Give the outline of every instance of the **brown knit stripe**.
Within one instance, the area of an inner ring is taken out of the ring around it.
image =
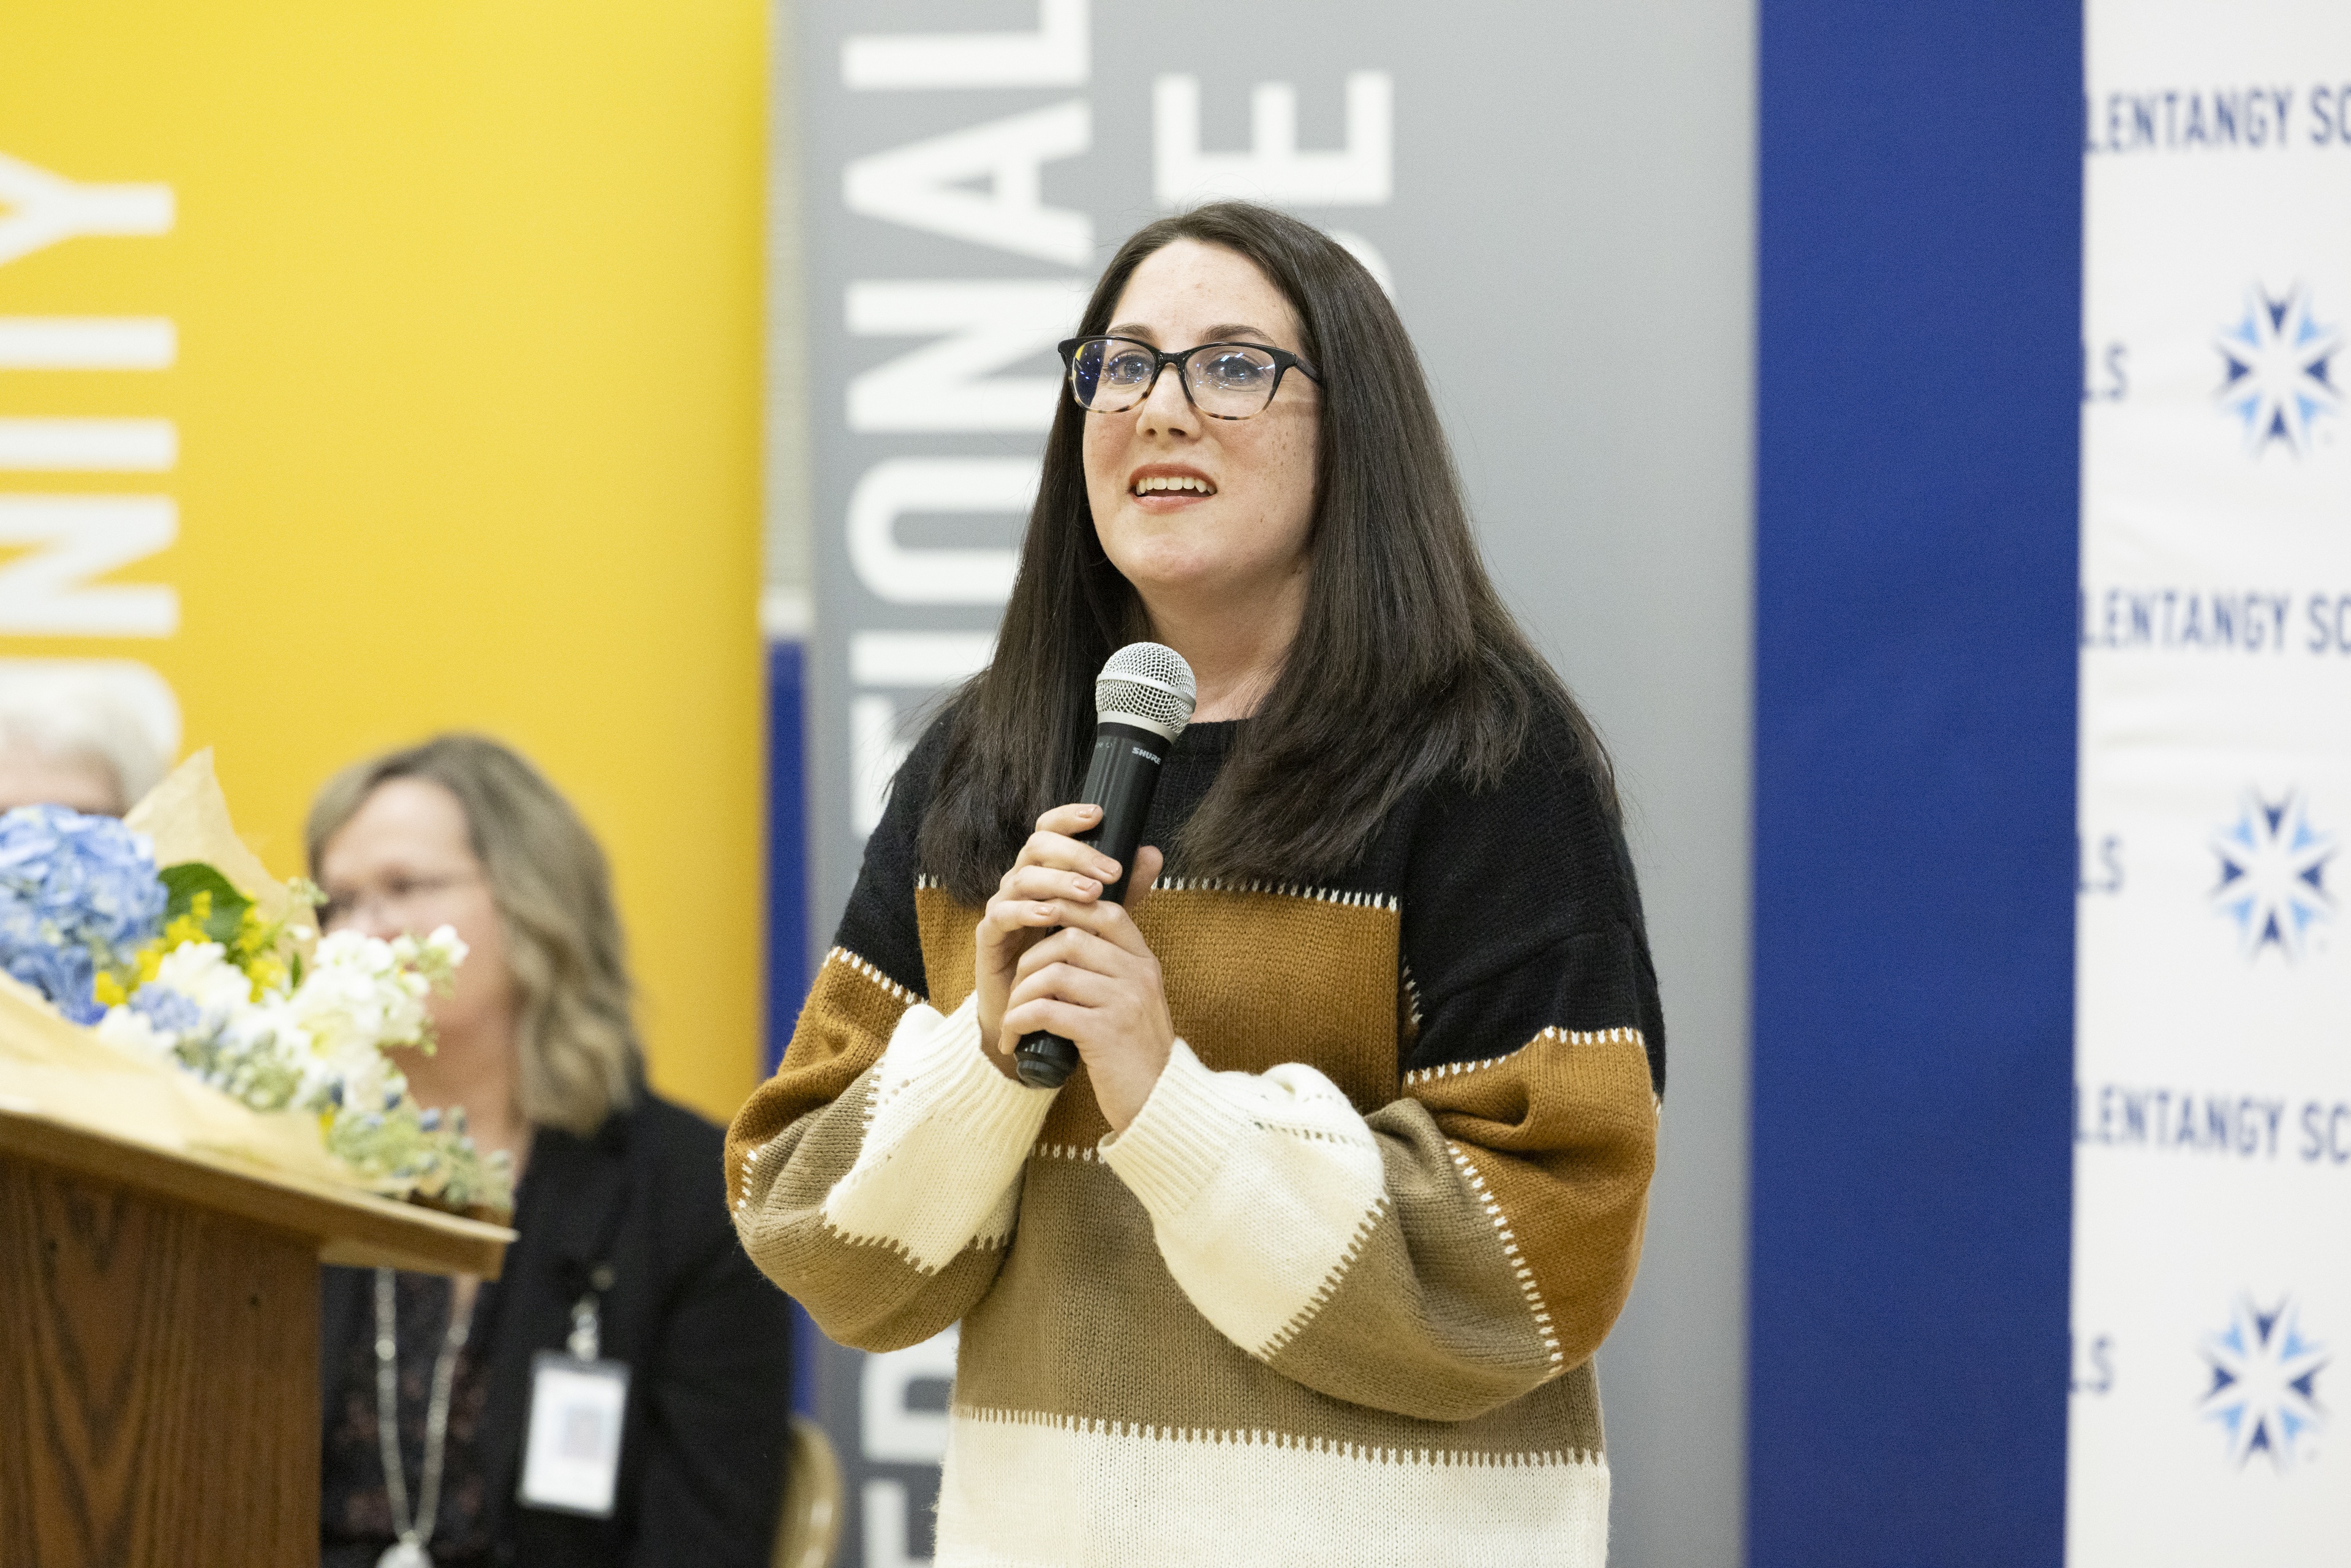
[[[1364,1113],[1395,1098],[1397,1088],[1395,1003],[1400,916],[1392,901],[1312,889],[1271,892],[1184,884],[1154,891],[1137,914],[1138,927],[1159,960],[1176,1030],[1210,1070],[1261,1073],[1286,1062],[1311,1062]],[[1314,977],[1311,988],[1297,984],[1301,975]]]
[[[1368,1445],[1460,1456],[1526,1456],[1564,1451],[1596,1454],[1602,1447],[1598,1406],[1586,1370],[1543,1385],[1531,1393],[1461,1421],[1412,1416],[1322,1394],[1235,1346],[1203,1318],[1165,1269],[1145,1212],[1107,1165],[1079,1157],[1040,1157],[1026,1167],[1019,1225],[997,1281],[967,1318],[955,1396],[959,1410],[1029,1411],[1055,1420],[1114,1422],[1216,1434],[1269,1433],[1290,1442]],[[1457,1397],[1410,1375],[1405,1383],[1362,1382],[1358,1393],[1391,1404],[1427,1399],[1434,1409]],[[1468,1264],[1518,1322],[1525,1322],[1513,1282],[1486,1244],[1487,1261]]]
[[[1176,1031],[1210,1070],[1259,1073],[1283,1062],[1311,1061],[1364,1113],[1395,1098],[1399,913],[1391,899],[1322,889],[1179,883],[1153,890],[1135,909],[1138,928],[1159,963]],[[914,899],[932,1004],[945,1013],[971,992],[976,912],[928,881],[917,883]],[[1043,1142],[1062,1145],[1092,1145],[1108,1132],[1081,1066],[1059,1096],[1044,1128]],[[1311,989],[1294,983],[1301,973],[1317,977]],[[1281,963],[1268,964],[1268,952],[1282,954]]]
[[[1517,1395],[1565,1369],[1545,1324],[1529,1304],[1517,1270],[1498,1240],[1486,1208],[1456,1167],[1445,1140],[1424,1107],[1405,1100],[1369,1118],[1381,1144],[1386,1201],[1377,1218],[1316,1299],[1294,1319],[1269,1360],[1271,1367],[1357,1402],[1404,1403],[1426,1414],[1457,1416]]]
[[[1086,1067],[1080,1062],[1047,1114],[1040,1142],[1042,1145],[1092,1149],[1111,1129],[1100,1111]]]
[[[917,882],[914,899],[930,1003],[944,1014],[953,1012],[973,991],[976,926],[983,913],[958,903],[932,879],[921,878]]]
[[[726,1140],[725,1165],[729,1203],[739,1207],[745,1197],[747,1156],[800,1117],[840,1098],[853,1081],[877,1061],[914,997],[869,963],[838,946],[827,955],[801,1012],[791,1040],[776,1074],[753,1092],[737,1113]],[[849,1168],[845,1162],[833,1179]]]
[[[1402,1082],[1408,1088],[1447,1078],[1503,1066],[1530,1046],[1549,1042],[1574,1045],[1593,1045],[1625,1041],[1644,1046],[1645,1037],[1638,1028],[1619,1028],[1580,1032],[1551,1026],[1540,1031],[1529,1044],[1500,1055],[1459,1062],[1443,1063],[1405,1073]],[[1418,1023],[1418,996],[1406,967],[1403,982],[1410,995],[1414,1024]]]
[[[1564,1365],[1577,1364],[1595,1350],[1624,1305],[1637,1263],[1656,1145],[1656,1111],[1639,1030],[1626,1029],[1578,1033],[1548,1029],[1506,1058],[1411,1075],[1405,1092],[1426,1106],[1453,1145],[1456,1166],[1484,1199],[1501,1250],[1518,1269],[1531,1309],[1543,1314]]]

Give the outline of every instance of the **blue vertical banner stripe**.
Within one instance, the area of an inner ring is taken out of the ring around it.
[[[810,984],[810,940],[805,727],[805,645],[799,641],[770,641],[767,650],[768,742],[767,894],[768,928],[765,1073],[772,1073],[789,1042]]]
[[[2083,49],[2081,9],[2012,0],[1896,7],[1852,0],[1762,0],[1760,40],[1754,1082],[1749,1541],[1751,1568],[2059,1563],[2063,1556],[2071,1187]]]
[[[805,644],[796,640],[776,639],[767,643],[766,672],[768,751],[767,877],[768,928],[764,1072],[773,1073],[789,1040],[810,984],[810,962],[807,795]],[[794,1409],[802,1416],[816,1416],[821,1377],[820,1333],[796,1300],[791,1304],[794,1358],[792,1386]]]

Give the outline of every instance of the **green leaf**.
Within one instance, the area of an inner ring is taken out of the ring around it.
[[[168,893],[165,924],[192,913],[199,892],[211,894],[210,914],[202,925],[209,938],[226,946],[234,940],[246,911],[252,906],[252,900],[241,894],[221,873],[208,863],[191,862],[164,868],[158,873]]]

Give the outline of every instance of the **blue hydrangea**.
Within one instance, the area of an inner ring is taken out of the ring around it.
[[[85,815],[59,806],[23,807],[0,815],[0,967],[39,990],[75,1022],[92,1023],[104,1013],[91,994],[97,970],[124,962],[156,935],[168,900],[148,843],[112,817]]]
[[[141,988],[130,1003],[131,1010],[143,1016],[153,1028],[164,1033],[178,1035],[198,1029],[204,1022],[202,1010],[193,999],[166,987],[151,983]]]

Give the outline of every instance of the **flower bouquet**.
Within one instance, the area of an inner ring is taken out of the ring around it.
[[[504,1218],[513,1206],[506,1155],[481,1155],[466,1134],[462,1110],[447,1116],[418,1108],[387,1048],[433,1049],[426,998],[446,986],[465,948],[451,929],[389,942],[348,932],[319,937],[311,914],[317,894],[303,882],[277,883],[234,835],[206,753],[199,753],[121,821],[41,805],[0,814],[0,967],[16,984],[0,983],[0,1021],[32,1022],[0,1041],[0,1099],[56,1099],[65,1067],[88,1075],[90,1042],[118,1059],[103,1119],[131,1133],[348,1183],[475,1218]],[[142,1081],[130,1064],[163,1067],[182,1082],[169,1089]],[[21,1086],[50,1085],[47,1095],[7,1093],[12,1079]]]

